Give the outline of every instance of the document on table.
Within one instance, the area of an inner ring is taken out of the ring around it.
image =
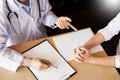
[[[23,55],[28,56],[26,57],[36,58],[45,59],[49,60],[52,64],[53,65],[58,67],[56,68],[52,66],[49,68],[44,70],[40,70],[40,71],[34,69],[30,67],[29,68],[36,77],[38,80],[65,80],[71,76],[76,72],[66,61],[60,54],[61,53],[58,53],[52,45],[46,40],[44,41],[39,44],[38,44],[32,48],[26,51],[26,53],[25,51]]]
[[[91,38],[92,38],[93,34],[94,35],[91,29],[89,28],[85,28],[87,29],[80,30],[76,32],[71,32],[58,36],[53,37],[53,40],[58,50],[64,58],[68,61],[72,60],[74,58],[73,53],[74,48],[79,47],[77,46],[81,46]],[[103,48],[99,45],[97,46],[96,46],[89,51],[92,53],[98,52],[103,50]]]

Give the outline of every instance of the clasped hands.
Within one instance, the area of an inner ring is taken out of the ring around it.
[[[82,46],[75,48],[73,53],[74,55],[74,60],[78,63],[93,63],[92,59],[93,57],[90,53],[88,49],[84,47],[80,47]]]

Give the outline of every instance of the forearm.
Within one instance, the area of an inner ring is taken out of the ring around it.
[[[96,57],[92,56],[89,61],[89,63],[102,65],[111,66],[115,66],[115,57],[113,56],[100,57]]]
[[[102,65],[111,66],[115,66],[115,68],[117,63],[118,67],[120,67],[119,63],[120,65],[120,58],[119,60],[120,56],[120,55],[118,56],[103,56],[105,57],[96,56],[92,54],[91,55],[87,49],[82,47],[83,48],[78,49],[80,48],[76,48],[74,51],[75,61],[79,63],[86,63],[95,64]],[[116,60],[117,58],[117,62],[116,64]]]
[[[88,49],[100,44],[105,41],[105,40],[104,36],[100,33],[97,33],[97,34],[84,44],[83,46]]]

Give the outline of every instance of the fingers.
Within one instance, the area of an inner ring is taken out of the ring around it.
[[[69,29],[68,25],[68,21],[66,21],[60,20],[59,23],[60,29]]]
[[[80,51],[79,51],[76,49],[75,48],[73,53],[74,55],[74,60],[78,63],[83,63],[84,61],[84,56],[83,58],[80,54]]]
[[[40,70],[41,70],[49,68],[51,64],[48,60],[42,59],[37,59],[39,58],[35,59],[33,58],[31,62],[30,68],[31,67],[35,69]]]
[[[75,31],[77,31],[77,27],[76,29],[73,25],[71,25],[70,21],[71,23],[71,19],[67,17],[57,17],[59,18],[55,19],[55,24],[61,29],[69,29],[70,28],[74,30]]]
[[[35,69],[39,70],[43,70],[48,68],[49,66],[43,63],[41,63],[41,66],[39,66]]]
[[[49,66],[51,65],[51,62],[47,60],[43,59],[40,59],[41,62]]]
[[[77,27],[76,29],[73,25],[70,24],[70,27],[75,31],[77,31]]]
[[[87,59],[88,61],[90,54],[89,56],[89,51],[83,47],[78,47],[74,49],[74,55],[75,59],[74,60],[79,63],[87,63]]]
[[[39,63],[40,63],[38,70],[42,70],[47,68],[51,66],[51,65],[50,61],[44,59],[40,59]]]
[[[77,53],[82,57],[84,58],[84,54],[86,53],[85,50],[84,51],[81,47],[77,47],[79,48],[76,48],[76,53]]]
[[[67,21],[65,24],[67,25],[64,27],[68,29],[70,28],[74,30],[75,31],[77,31],[77,27],[76,29],[71,23]],[[67,27],[68,27],[69,28],[67,28]]]
[[[56,25],[61,29],[69,29],[68,24],[69,26],[69,22],[65,19],[61,17],[57,19]]]
[[[62,17],[63,19],[68,21],[71,22],[72,20],[68,17]]]
[[[37,69],[38,70],[42,70],[46,69],[50,67],[51,66],[45,63],[41,62],[40,63],[40,64]]]
[[[76,58],[74,58],[74,61],[78,63],[83,63],[83,60]]]

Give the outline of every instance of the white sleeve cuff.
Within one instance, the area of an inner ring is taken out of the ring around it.
[[[116,68],[120,68],[120,55],[116,55],[115,58],[115,66]]]
[[[56,24],[54,24],[54,22],[57,17],[55,16],[51,18],[51,28],[53,29],[57,28]]]
[[[16,72],[17,69],[21,66],[22,66],[22,64],[24,57],[22,54],[20,54],[17,52],[9,48],[6,49],[1,53],[0,58],[0,66],[8,69],[14,72]]]

